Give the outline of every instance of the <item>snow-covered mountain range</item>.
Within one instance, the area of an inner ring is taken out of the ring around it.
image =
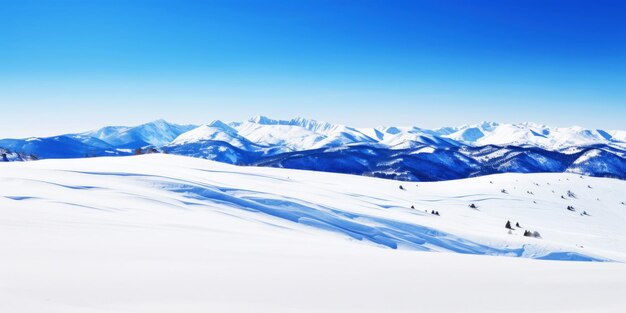
[[[552,127],[530,123],[508,124],[485,122],[479,124],[433,129],[414,127],[392,127],[357,128],[300,118],[289,120],[275,120],[261,115],[242,122],[227,123],[217,120],[201,126],[172,124],[159,120],[134,127],[112,126],[86,132],[44,138],[6,139],[0,140],[0,148],[32,158],[69,158],[132,154],[135,149],[151,147],[170,153],[205,158],[235,164],[296,168],[366,175],[407,180],[441,180],[504,172],[572,172],[595,176],[626,178],[626,130],[585,129],[580,127]]]

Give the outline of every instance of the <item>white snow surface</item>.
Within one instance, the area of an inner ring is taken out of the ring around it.
[[[626,226],[626,181],[566,174],[501,174],[461,180],[416,184],[350,175],[281,169],[237,166],[180,156],[154,154],[141,156],[0,163],[0,312],[340,312],[623,312],[626,307]],[[599,262],[533,260],[544,258],[588,257]],[[522,237],[523,229],[541,232],[542,238]],[[504,226],[507,220],[522,225],[509,234]],[[439,210],[440,217],[423,211]]]

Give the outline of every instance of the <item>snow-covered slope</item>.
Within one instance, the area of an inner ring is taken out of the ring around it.
[[[606,133],[607,137],[615,141],[618,141],[623,143],[626,142],[626,130],[614,130],[606,132],[600,131],[602,134]]]
[[[193,158],[157,154],[144,156],[69,160],[49,160],[21,163],[0,163],[0,207],[2,212],[0,274],[0,310],[4,312],[197,312],[216,311],[241,312],[344,312],[356,309],[360,312],[411,312],[419,309],[431,312],[459,312],[470,306],[476,311],[621,312],[625,303],[621,294],[626,286],[626,250],[626,181],[583,177],[573,174],[506,174],[446,182],[410,184],[357,176],[270,168],[240,167]],[[615,260],[620,262],[573,262],[530,260],[524,258],[589,261]],[[541,238],[523,237],[524,230],[540,232]],[[510,231],[503,227],[507,220],[521,225]]]

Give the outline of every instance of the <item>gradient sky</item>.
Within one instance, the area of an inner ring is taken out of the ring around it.
[[[485,120],[504,122],[530,121],[557,126],[577,125],[605,129],[626,129],[626,1],[439,1],[295,0],[273,1],[185,1],[131,0],[51,1],[5,0],[0,11],[0,138],[50,135],[91,129],[106,125],[134,125],[160,118],[179,123],[205,123],[215,119],[234,121],[261,114],[276,118],[307,117],[355,126],[396,125],[430,127],[469,124]]]

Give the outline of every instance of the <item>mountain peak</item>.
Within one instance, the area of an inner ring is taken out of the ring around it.
[[[151,125],[161,127],[165,126],[169,126],[173,124],[171,124],[164,119],[160,118],[160,119],[155,120],[144,124],[139,126],[146,126]]]
[[[230,126],[229,126],[220,120],[214,120],[210,123],[206,125],[208,126],[218,128],[230,128]]]
[[[248,122],[265,125],[272,125],[277,123],[278,121],[267,117],[265,116],[259,115],[248,119]]]
[[[237,133],[237,131],[233,128],[220,120],[215,120],[210,123],[204,126],[208,127],[233,135]]]
[[[490,130],[496,127],[500,126],[500,123],[491,121],[482,121],[478,126],[484,130]]]
[[[261,125],[274,125],[295,126],[299,126],[313,131],[320,130],[328,130],[338,125],[330,124],[332,123],[318,121],[313,119],[309,119],[301,117],[297,117],[290,120],[286,120],[274,119],[264,116],[257,116],[249,119],[248,118],[248,122]]]

